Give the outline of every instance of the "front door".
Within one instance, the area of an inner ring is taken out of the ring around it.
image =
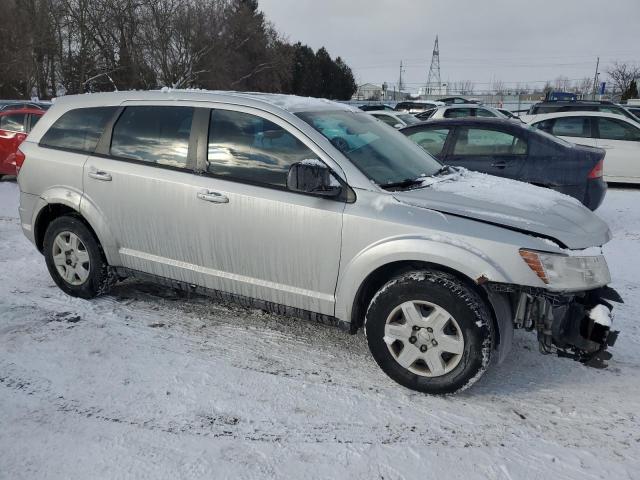
[[[202,156],[203,175],[195,177],[194,184],[198,186],[200,198],[192,210],[197,222],[193,233],[201,246],[199,264],[207,287],[330,315],[334,314],[334,297],[340,260],[342,217],[345,204],[340,201],[288,191],[286,187],[288,170],[292,163],[304,160],[321,160],[323,154],[315,147],[307,146],[301,134],[276,117],[246,109],[242,111],[217,109],[212,111],[209,118],[208,147]]]

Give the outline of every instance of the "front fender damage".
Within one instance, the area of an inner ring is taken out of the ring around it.
[[[612,355],[606,350],[615,344],[619,332],[612,329],[612,302],[623,303],[622,299],[617,292],[609,287],[603,287],[589,291],[572,293],[555,293],[539,288],[488,282],[482,283],[494,308],[500,332],[499,360],[503,359],[510,346],[504,344],[509,342],[514,329],[522,329],[537,332],[540,353],[546,354],[556,353],[559,357],[570,358],[592,367],[603,368],[607,366],[606,362]]]

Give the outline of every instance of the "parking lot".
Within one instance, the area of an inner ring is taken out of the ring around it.
[[[203,297],[187,299],[169,289],[131,281],[118,285],[110,294],[91,301],[68,297],[53,284],[42,258],[23,236],[17,216],[18,188],[14,181],[0,181],[0,396],[0,478],[168,478],[256,478],[285,475],[300,478],[460,478],[532,479],[537,478],[636,478],[640,463],[640,437],[637,429],[640,406],[640,330],[638,326],[640,247],[640,189],[611,189],[597,214],[608,222],[615,238],[605,248],[614,284],[626,303],[616,308],[614,326],[622,331],[608,369],[593,370],[573,361],[538,354],[535,335],[518,331],[509,360],[488,372],[478,384],[458,396],[436,397],[415,393],[398,386],[381,371],[370,356],[362,333],[352,337],[331,327],[220,304]]]

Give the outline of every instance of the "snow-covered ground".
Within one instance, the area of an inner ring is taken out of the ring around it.
[[[640,190],[610,190],[598,214],[608,221],[616,238],[605,248],[616,287],[627,303],[616,310],[615,327],[622,331],[608,370],[593,370],[572,361],[538,354],[535,335],[517,331],[514,349],[504,364],[493,368],[477,385],[460,395],[442,398],[413,393],[395,384],[382,373],[371,358],[362,335],[350,336],[330,327],[219,304],[205,298],[182,299],[169,289],[133,282],[118,286],[111,294],[91,302],[67,297],[54,285],[39,254],[22,235],[17,217],[18,188],[13,181],[0,181],[0,479],[49,479],[303,478],[396,479],[400,478],[495,479],[637,479],[640,475],[640,229]]]

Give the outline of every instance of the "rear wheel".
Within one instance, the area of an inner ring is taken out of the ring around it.
[[[52,221],[46,230],[43,244],[45,260],[50,274],[57,285],[66,293],[72,296],[84,298],[92,298],[105,292],[109,286],[109,270],[103,251],[94,235],[80,219],[69,216],[62,216]]]
[[[372,355],[383,371],[395,381],[408,388],[427,393],[440,394],[451,393],[467,388],[480,378],[489,364],[494,342],[494,331],[491,316],[483,299],[474,291],[452,275],[434,270],[405,272],[384,285],[371,302],[366,315],[365,328],[367,339]]]

